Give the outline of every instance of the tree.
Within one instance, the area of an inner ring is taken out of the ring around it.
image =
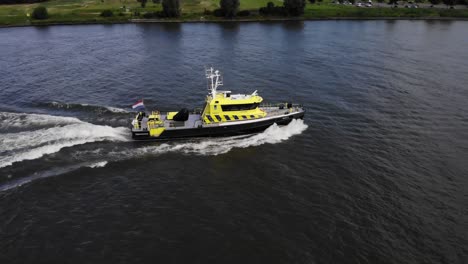
[[[237,16],[242,17],[246,17],[251,15],[250,11],[248,10],[242,10],[238,12],[237,15]]]
[[[105,17],[111,17],[113,16],[113,12],[110,10],[103,10],[100,15],[100,16]]]
[[[161,0],[153,0],[151,1],[155,4],[160,4],[161,2]]]
[[[178,0],[162,0],[163,12],[166,17],[179,17],[180,15],[180,1]]]
[[[441,0],[429,0],[429,1],[432,5],[436,5],[440,4]]]
[[[266,7],[262,7],[259,9],[259,13],[262,15],[269,15],[282,16],[286,15],[285,8],[282,6],[275,6],[273,2],[268,2]]]
[[[304,12],[305,4],[305,0],[284,0],[284,1],[283,5],[286,10],[287,14],[290,15],[295,16],[299,16],[303,14]]]
[[[240,4],[239,0],[220,0],[220,8],[225,17],[230,18],[234,17],[236,14],[238,10]]]
[[[397,0],[389,0],[389,3],[387,4],[392,5],[397,5]]]
[[[315,0],[309,0],[310,3],[313,4],[317,1]]]
[[[39,6],[34,9],[32,13],[32,18],[40,20],[45,19],[47,19],[49,17],[47,9],[43,6]]]
[[[147,0],[136,0],[141,3],[141,7],[144,8],[146,7]]]
[[[451,6],[455,5],[455,0],[442,0],[442,2],[446,5],[448,6],[446,7]]]

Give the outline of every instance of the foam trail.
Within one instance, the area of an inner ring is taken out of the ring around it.
[[[84,167],[95,168],[104,167],[107,163],[107,161],[103,161],[101,162],[93,163],[91,164],[87,163],[83,163],[62,167],[55,168],[48,170],[37,172],[31,175],[14,180],[0,185],[0,192],[20,187],[33,181],[40,179],[56,176],[74,171]]]
[[[104,167],[106,166],[108,162],[106,161],[100,161],[102,162],[98,162],[87,165],[87,167],[92,168],[99,168]]]
[[[141,154],[157,154],[171,152],[180,152],[189,154],[208,155],[217,155],[226,153],[235,148],[244,148],[266,144],[275,144],[286,140],[295,135],[300,134],[307,129],[308,126],[301,120],[292,120],[290,124],[281,127],[275,124],[271,126],[263,132],[255,135],[208,139],[196,142],[169,144],[164,144],[156,146],[145,147],[135,151]]]
[[[115,113],[131,113],[128,110],[116,107],[108,106],[103,106],[93,105],[82,103],[66,103],[58,102],[52,101],[54,102],[47,103],[45,104],[53,108],[60,109],[72,109],[84,111],[104,112],[107,111]]]
[[[105,108],[112,112],[117,113],[131,113],[130,111],[120,108],[108,106],[105,106]]]
[[[127,130],[124,128],[115,128],[107,126],[96,125],[79,121],[79,123],[32,131],[3,134],[0,140],[0,151],[20,150],[26,148],[35,147],[52,142],[61,141],[92,140],[97,139],[93,141],[101,139],[114,139],[118,141],[126,141],[124,134]]]
[[[26,123],[30,120],[29,116],[32,115],[43,121],[41,123],[55,124],[55,127],[23,132],[2,134],[0,140],[0,168],[5,167],[24,160],[31,160],[39,158],[45,155],[54,153],[59,151],[63,148],[87,143],[107,140],[112,141],[126,141],[128,132],[127,129],[122,127],[116,128],[108,126],[96,125],[85,122],[75,118],[61,117],[45,115],[27,114],[20,114],[27,116],[21,119],[20,123]],[[17,120],[17,116],[11,114],[12,120]]]
[[[0,185],[0,192],[21,186],[34,180],[63,174],[83,167],[96,168],[104,167],[108,164],[107,160],[114,161],[146,155],[162,154],[172,152],[201,155],[218,155],[226,153],[235,148],[244,148],[268,144],[274,144],[282,142],[305,131],[308,126],[301,120],[293,120],[289,125],[280,127],[275,124],[271,126],[263,132],[258,134],[219,138],[204,139],[185,143],[178,142],[172,143],[166,143],[155,146],[148,146],[136,149],[134,148],[124,151],[115,151],[107,152],[106,160],[102,160],[101,149],[79,151],[73,154],[74,159],[81,160],[79,153],[89,158],[102,161],[94,162],[86,162],[60,168],[54,168],[50,170],[39,172],[24,178]],[[30,159],[40,158],[44,155],[57,152],[62,148],[95,141],[104,140],[111,140],[116,141],[127,140],[122,134],[127,132],[125,128],[113,128],[89,124],[78,120],[80,125],[84,125],[102,136],[90,135],[85,132],[76,131],[74,124],[61,127],[62,129],[69,130],[68,139],[64,141],[59,135],[50,143],[41,136],[51,136],[52,131],[49,131],[36,138],[36,143],[45,142],[47,144],[34,147],[29,151],[21,152],[10,157],[4,157],[0,156],[0,168],[10,165],[14,162]]]
[[[40,126],[63,125],[83,122],[78,119],[73,117],[69,117],[55,116],[39,114],[15,113],[4,112],[0,112],[0,128],[4,128],[15,127],[15,128],[22,127]]]

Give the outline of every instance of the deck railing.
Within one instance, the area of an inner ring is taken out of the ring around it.
[[[259,105],[259,108],[274,107],[280,107],[287,108],[288,103],[263,103]],[[291,104],[292,108],[301,108],[304,106],[301,104]]]

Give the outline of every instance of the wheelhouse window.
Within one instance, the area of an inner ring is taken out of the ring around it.
[[[259,103],[254,103],[252,104],[244,104],[226,105],[222,105],[221,107],[223,111],[235,111],[250,110],[255,109],[258,107]]]

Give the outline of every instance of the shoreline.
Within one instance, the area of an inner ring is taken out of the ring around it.
[[[74,22],[70,21],[58,22],[33,23],[29,24],[0,25],[0,29],[3,28],[49,26],[74,25],[103,25],[126,24],[140,24],[163,23],[241,23],[264,22],[276,22],[299,21],[319,21],[342,20],[361,20],[365,21],[372,20],[389,20],[393,21],[400,20],[415,20],[438,21],[468,21],[468,18],[462,17],[326,17],[322,18],[270,18],[254,19],[256,18],[248,19],[234,19],[230,20],[222,19],[207,19],[203,20],[199,19],[173,19],[169,20],[161,19],[131,19],[119,21],[80,21]]]

